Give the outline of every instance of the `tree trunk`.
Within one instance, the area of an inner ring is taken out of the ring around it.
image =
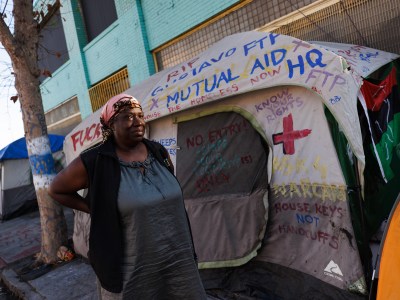
[[[48,139],[43,107],[39,90],[39,83],[38,79],[33,77],[30,73],[23,69],[23,65],[16,63],[14,69],[16,76],[16,88],[18,92],[22,110],[25,135],[29,157],[40,214],[42,243],[41,246],[40,260],[46,263],[51,263],[57,261],[57,251],[61,245],[66,245],[68,240],[67,233],[67,229],[62,207],[50,198],[47,192],[50,183],[56,174],[54,162],[51,152],[50,144]]]
[[[15,76],[15,85],[21,105],[26,142],[40,214],[42,239],[41,252],[37,260],[44,263],[53,263],[57,261],[57,250],[62,245],[66,245],[68,239],[67,228],[62,207],[50,198],[47,191],[50,184],[56,173],[48,136],[40,90],[39,74],[37,52],[39,36],[39,27],[33,13],[32,1],[20,0],[14,0],[13,14],[14,18],[14,34],[12,35],[4,20],[0,17],[0,40],[10,56]]]

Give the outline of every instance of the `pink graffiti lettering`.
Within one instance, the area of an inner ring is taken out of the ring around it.
[[[198,190],[199,193],[205,193],[211,191],[211,189],[226,183],[229,183],[229,175],[228,175],[221,172],[216,174],[210,175],[206,175],[200,178],[196,181],[196,186]]]
[[[101,124],[99,123],[95,123],[90,126],[86,127],[86,129],[80,130],[71,135],[71,139],[73,144],[74,151],[78,150],[77,149],[76,147],[78,143],[82,146],[86,143],[84,142],[90,142],[96,139],[101,136]]]

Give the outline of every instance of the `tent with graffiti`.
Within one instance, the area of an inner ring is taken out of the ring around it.
[[[158,73],[126,91],[141,101],[147,123],[147,137],[166,146],[176,167],[176,175],[182,186],[203,281],[209,295],[229,299],[237,295],[266,299],[358,299],[368,294],[371,265],[369,238],[389,214],[398,193],[393,197],[388,185],[397,178],[391,163],[397,159],[398,132],[397,115],[385,119],[391,109],[385,100],[378,100],[373,86],[380,84],[395,68],[397,55],[361,46],[325,43],[310,43],[287,36],[262,32],[246,32],[226,37],[193,59]],[[85,120],[66,137],[64,150],[69,162],[83,150],[101,141],[99,110]],[[74,245],[77,252],[86,256],[90,218],[82,213],[76,213],[74,234]],[[393,101],[398,101],[397,86],[392,84]],[[360,89],[368,79],[372,88]],[[380,208],[384,201],[387,209]]]
[[[25,137],[21,137],[0,150],[0,220],[5,220],[21,214],[37,207],[36,195],[28,157],[28,154]],[[51,150],[55,159],[60,165],[60,169],[62,168],[64,157],[62,150],[64,140],[64,136],[56,135],[49,135]]]

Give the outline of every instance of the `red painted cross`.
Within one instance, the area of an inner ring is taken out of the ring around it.
[[[292,114],[287,115],[289,116],[283,118],[283,132],[281,133],[273,134],[273,141],[274,145],[280,144],[283,143],[283,153],[288,155],[292,155],[295,153],[294,140],[306,137],[307,136],[313,131],[309,129],[299,130],[293,130],[293,121]]]

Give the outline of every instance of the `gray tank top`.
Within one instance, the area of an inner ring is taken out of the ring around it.
[[[175,177],[150,154],[143,163],[137,162],[128,163],[121,161],[121,180],[118,197],[118,207],[123,228],[124,254],[122,265],[124,284],[123,299],[206,299],[206,297],[193,256],[192,244],[183,201],[181,189]]]

